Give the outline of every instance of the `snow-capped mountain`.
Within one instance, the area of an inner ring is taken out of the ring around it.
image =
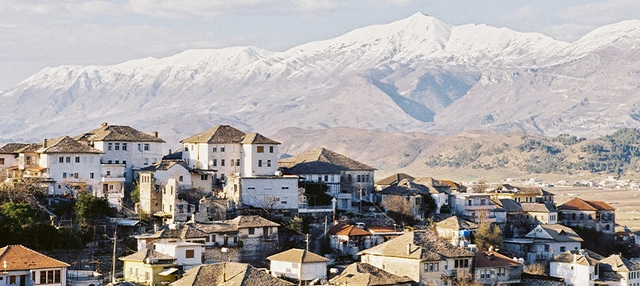
[[[453,133],[468,129],[521,130],[551,135],[565,133],[587,136],[599,134],[623,127],[640,127],[640,95],[640,21],[627,21],[599,28],[573,43],[560,42],[538,33],[526,33],[483,25],[451,26],[435,18],[418,13],[408,18],[384,25],[375,25],[355,30],[336,38],[304,44],[282,52],[273,52],[253,47],[236,47],[206,50],[190,50],[165,58],[146,58],[109,66],[65,66],[43,69],[13,88],[0,93],[5,112],[0,115],[0,141],[32,141],[43,137],[64,134],[74,135],[97,127],[102,122],[130,125],[145,131],[158,130],[163,138],[172,143],[217,124],[231,124],[245,130],[271,134],[284,127],[323,128],[341,126],[389,131],[419,131]]]

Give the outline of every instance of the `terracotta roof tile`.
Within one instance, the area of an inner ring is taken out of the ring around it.
[[[489,267],[512,266],[522,266],[522,264],[506,256],[496,252],[490,251],[478,251],[475,256],[475,267]]]
[[[606,210],[610,210],[614,211],[616,209],[603,202],[599,201],[587,201],[576,197],[571,200],[561,205],[556,209],[561,210],[578,210],[589,211]]]
[[[142,250],[137,252],[130,255],[123,257],[118,258],[123,261],[144,261],[147,259],[157,259],[163,261],[170,261],[172,262],[176,260],[176,258],[159,252],[152,249],[144,249]]]
[[[55,268],[67,267],[70,265],[37,252],[21,245],[8,245],[0,249],[0,261],[5,261],[7,264],[7,268],[2,268],[8,271],[17,270],[28,270],[32,269]]]
[[[370,235],[372,234],[368,231],[364,229],[358,228],[358,227],[354,225],[344,224],[339,224],[332,226],[328,231],[328,233],[333,235],[354,236],[363,236]]]

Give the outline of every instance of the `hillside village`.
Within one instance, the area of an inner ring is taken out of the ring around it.
[[[400,173],[383,178],[375,178],[376,168],[320,146],[284,159],[278,149],[281,143],[258,133],[247,133],[227,124],[216,126],[181,140],[180,150],[165,150],[165,142],[157,132],[146,133],[131,127],[103,123],[99,128],[75,135],[47,138],[37,143],[8,143],[0,147],[1,184],[0,189],[0,266],[4,268],[0,285],[14,285],[274,285],[640,285],[640,234],[616,223],[616,209],[606,202],[573,198],[562,204],[555,203],[555,194],[536,181],[514,182],[464,184],[443,178]],[[601,182],[581,182],[593,186],[636,186],[633,182],[611,179]]]

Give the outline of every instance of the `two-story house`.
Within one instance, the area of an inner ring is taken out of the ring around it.
[[[327,264],[329,259],[314,253],[307,250],[293,248],[267,257],[270,262],[270,272],[275,277],[279,277],[284,276],[292,279],[301,280],[308,283],[314,280],[319,280],[327,277]]]
[[[555,256],[550,262],[549,267],[551,276],[565,278],[568,285],[583,286],[593,286],[596,281],[598,281],[600,276],[599,269],[600,260],[604,259],[604,257],[592,251],[584,249],[578,250],[569,250]]]
[[[55,286],[67,286],[67,269],[70,265],[66,263],[52,258],[30,249],[21,245],[9,245],[4,247],[0,248],[0,269],[2,269],[0,286],[15,286],[19,285],[24,286],[42,285]]]
[[[178,276],[178,270],[175,257],[161,253],[152,249],[143,249],[133,254],[119,258],[119,260],[123,261],[124,266],[123,267],[124,281],[135,282],[133,283],[155,286],[161,286],[177,280]]]
[[[523,271],[523,264],[512,258],[506,256],[494,251],[478,251],[475,256],[474,273],[475,282],[481,283],[485,285],[511,285],[513,284],[520,285],[520,278]]]
[[[557,207],[559,214],[559,222],[569,226],[580,226],[594,229],[601,232],[614,234],[615,228],[615,208],[604,202],[600,201],[588,201],[576,197]]]
[[[430,231],[412,231],[383,243],[360,252],[362,262],[367,263],[393,274],[400,276],[405,276],[422,285],[449,285],[452,279],[472,275],[472,269],[474,257],[474,253],[461,247],[453,246],[447,241],[438,237],[437,233]]]
[[[374,174],[375,168],[359,162],[348,157],[330,150],[323,148],[315,148],[288,158],[280,159],[278,165],[284,174],[299,176],[310,182],[320,182],[326,184],[328,188],[327,192],[333,196],[338,200],[337,207],[340,210],[349,210],[353,201],[367,200],[374,201],[371,196],[374,185]]]
[[[523,237],[517,238],[509,238],[504,240],[504,244],[506,249],[518,257],[524,258],[528,263],[534,263],[537,261],[548,261],[558,254],[570,250],[576,250],[581,249],[581,244],[583,240],[577,233],[570,228],[559,224],[551,225],[538,225]]]
[[[110,125],[104,121],[100,127],[73,138],[87,145],[95,148],[103,152],[101,160],[103,164],[107,165],[114,164],[124,166],[125,183],[132,183],[135,179],[134,173],[141,168],[151,165],[161,160],[163,154],[162,147],[165,141],[159,138],[157,131],[150,134],[144,133],[129,126],[119,125]]]
[[[482,223],[501,222],[496,220],[496,205],[491,200],[491,193],[456,193],[451,195],[453,200],[452,212],[456,215],[472,221],[476,223]]]
[[[502,184],[497,187],[493,189],[493,194],[496,199],[511,199],[517,202],[522,203],[543,203],[553,205],[554,203],[554,194],[547,191],[539,187],[529,187],[515,186],[508,184]]]

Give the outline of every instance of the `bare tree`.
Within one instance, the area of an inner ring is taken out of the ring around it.
[[[382,206],[386,209],[388,215],[397,222],[406,223],[412,224],[414,220],[412,212],[412,208],[411,204],[408,199],[402,196],[396,195],[389,195],[384,198],[382,202]]]
[[[545,266],[540,263],[535,263],[533,264],[525,265],[524,270],[525,273],[537,275],[544,275],[546,274],[546,270]]]
[[[487,192],[488,187],[489,187],[487,182],[483,179],[479,179],[475,185],[473,185],[472,190],[473,193],[483,193]]]

